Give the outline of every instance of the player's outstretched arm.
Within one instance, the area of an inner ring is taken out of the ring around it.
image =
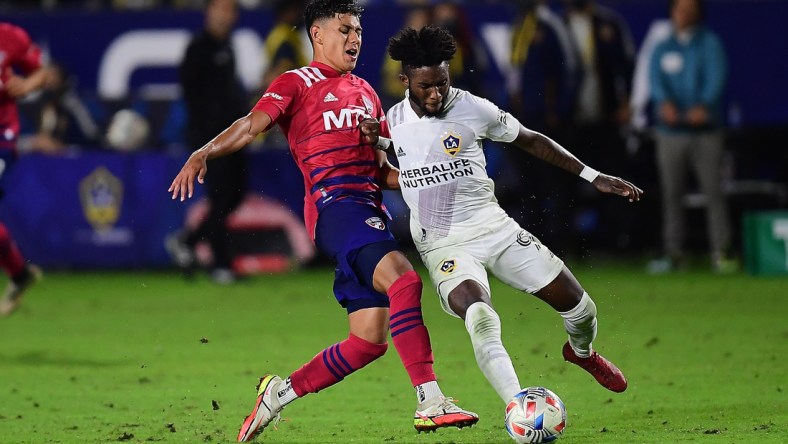
[[[532,131],[521,125],[519,133],[513,144],[534,156],[547,162],[586,179],[601,192],[615,194],[627,198],[631,202],[639,201],[644,190],[621,178],[600,173],[585,165],[570,152],[548,137],[538,132]]]
[[[253,111],[238,120],[198,150],[192,153],[168,189],[174,200],[179,196],[181,201],[193,197],[195,177],[202,185],[207,169],[207,161],[214,158],[224,156],[237,151],[248,144],[259,134],[267,129],[272,121],[268,114],[258,111]]]

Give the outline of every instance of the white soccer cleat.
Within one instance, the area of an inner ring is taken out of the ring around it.
[[[414,428],[419,432],[425,431],[429,432],[444,427],[454,427],[461,428],[474,425],[480,419],[476,413],[464,410],[454,404],[454,398],[439,396],[430,401],[420,404],[415,413],[414,418]]]
[[[165,247],[175,265],[182,269],[188,269],[192,267],[196,264],[196,256],[194,250],[184,242],[182,233],[178,232],[173,234],[168,235],[165,239]]]
[[[280,420],[279,414],[284,407],[280,405],[277,395],[277,391],[280,385],[283,381],[279,376],[273,375],[265,375],[260,381],[258,385],[258,396],[253,410],[243,423],[238,436],[238,442],[244,442],[251,441],[265,429],[265,427],[273,421],[276,423]]]
[[[0,315],[5,316],[10,315],[19,305],[26,291],[33,285],[41,279],[43,274],[41,269],[36,265],[30,264],[26,266],[26,273],[24,278],[19,282],[9,281],[0,301]]]

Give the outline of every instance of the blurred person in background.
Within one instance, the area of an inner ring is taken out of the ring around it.
[[[32,42],[26,31],[10,23],[0,22],[0,199],[6,191],[9,171],[17,159],[16,145],[20,126],[16,100],[44,86],[47,73],[42,64],[40,48]],[[27,289],[40,278],[41,272],[37,266],[27,263],[10,234],[6,226],[0,221],[0,266],[8,276],[9,280],[0,300],[0,315],[5,316],[13,312],[17,307]]]
[[[617,129],[626,124],[629,119],[629,101],[634,63],[634,43],[628,26],[622,17],[613,10],[600,6],[593,0],[565,0],[566,7],[564,18],[576,45],[583,70],[583,76],[579,89],[575,112],[576,123],[583,128],[583,137],[586,138],[590,135],[601,137],[601,142],[609,139],[608,135],[612,133],[617,135]],[[615,147],[606,147],[604,142],[600,144],[593,149],[609,150]],[[597,157],[605,157],[613,153],[606,151],[597,151]],[[589,133],[592,129],[597,131]]]
[[[261,80],[261,91],[265,91],[272,82],[281,74],[290,70],[308,65],[310,56],[306,53],[303,41],[306,36],[303,26],[303,1],[297,0],[278,0],[272,7],[277,15],[272,28],[266,36],[264,43],[264,55],[268,62],[268,67],[264,70]],[[274,127],[269,131],[260,135],[266,145],[278,148],[286,148],[287,140],[278,127]]]
[[[569,142],[582,157],[612,174],[620,174],[627,168],[628,162],[623,133],[629,122],[630,116],[629,106],[634,62],[634,43],[628,26],[622,17],[613,10],[598,5],[595,0],[565,0],[564,19],[577,48],[583,72],[575,103],[573,125]],[[591,236],[598,236],[594,243],[608,247],[626,248],[629,241],[629,218],[621,218],[619,203],[606,200],[594,209],[585,212],[587,227],[581,227]]]
[[[373,149],[370,138],[360,129],[360,122],[382,120],[384,116],[378,96],[367,82],[351,73],[357,64],[362,44],[361,9],[354,0],[313,0],[305,6],[304,21],[313,50],[313,60],[308,66],[282,73],[269,87],[252,110],[191,155],[168,189],[174,199],[192,198],[196,179],[201,184],[208,171],[208,161],[237,152],[274,124],[278,124],[288,138],[291,153],[303,175],[305,188],[304,211],[305,224],[318,249],[335,261],[334,293],[338,303],[346,310],[349,327],[347,338],[325,349],[285,379],[269,373],[259,380],[255,405],[239,430],[238,441],[251,441],[272,422],[279,420],[282,409],[291,402],[330,387],[384,355],[388,347],[387,338],[389,334],[414,387],[417,403],[412,425],[419,431],[429,431],[444,427],[467,427],[478,422],[478,415],[459,408],[452,399],[443,395],[435,374],[430,338],[422,316],[422,281],[389,230],[389,215],[382,201],[382,188],[397,188],[396,170],[387,160],[385,153]],[[262,346],[276,346],[276,339],[270,338]],[[268,307],[269,316],[281,307]]]
[[[576,99],[576,93],[582,74],[577,51],[568,28],[558,15],[551,11],[546,0],[518,0],[518,13],[513,24],[511,48],[511,62],[515,71],[510,86],[512,106],[518,117],[529,123],[529,127],[541,131],[557,132],[566,129],[570,122]]]
[[[456,86],[477,94],[481,93],[483,76],[486,70],[486,60],[481,57],[485,50],[478,43],[470,22],[461,4],[453,2],[442,1],[435,4],[432,8],[432,19],[431,23],[449,31],[454,37],[457,43],[457,53],[451,63],[450,68],[453,81]]]
[[[236,72],[236,61],[230,37],[238,16],[238,7],[235,0],[210,0],[205,10],[205,28],[193,37],[187,48],[180,66],[180,77],[187,115],[186,133],[185,140],[189,147],[201,147],[235,120],[246,114],[248,107],[246,93]],[[206,184],[206,195],[210,208],[207,215],[194,230],[176,233],[168,237],[165,245],[175,264],[189,273],[196,265],[195,245],[200,241],[208,240],[213,258],[210,268],[210,276],[216,283],[231,284],[237,279],[232,267],[225,220],[241,203],[248,189],[245,153],[237,152],[213,162],[211,172]]]
[[[650,65],[654,50],[658,44],[669,38],[673,31],[672,20],[660,18],[652,21],[637,52],[635,68],[633,74],[633,83],[630,104],[631,113],[630,124],[634,137],[645,137],[653,120],[650,103],[651,97],[649,82]],[[637,149],[638,146],[628,147],[628,150]]]
[[[64,66],[53,61],[45,68],[46,78],[44,85],[39,95],[26,107],[34,109],[37,122],[35,134],[20,138],[19,148],[25,152],[34,151],[50,154],[60,153],[69,147],[101,147],[106,144],[100,127],[88,106],[76,90],[73,78],[69,75]]]
[[[568,29],[560,17],[549,9],[546,0],[519,0],[513,27],[511,46],[511,60],[513,71],[507,85],[511,104],[512,114],[535,131],[548,133],[559,142],[566,138],[566,132],[571,125],[577,90],[582,73],[576,48]],[[553,175],[552,167],[519,150],[506,150],[507,166],[499,179],[502,205],[513,210],[509,213],[520,223],[527,221],[534,231],[559,254],[564,254],[571,239],[566,233],[571,216],[569,196],[576,185],[571,176]],[[523,179],[521,175],[524,170],[530,172],[525,179],[533,193],[522,193],[521,186]]]
[[[706,197],[706,216],[708,240],[711,252],[712,269],[717,272],[734,271],[736,264],[727,257],[730,246],[730,224],[727,203],[723,190],[721,173],[724,148],[722,112],[722,100],[727,78],[727,60],[725,50],[718,36],[703,24],[704,0],[670,0],[669,5],[673,29],[669,37],[655,48],[650,62],[649,89],[656,116],[656,157],[662,192],[663,242],[665,258],[649,264],[649,270],[655,273],[669,271],[684,265],[684,243],[686,235],[686,222],[682,204],[683,197],[687,190],[688,169],[694,170],[700,189]]]
[[[269,63],[261,79],[261,85],[263,91],[281,74],[289,70],[305,66],[309,63],[309,57],[304,51],[303,39],[305,35],[302,18],[303,10],[303,1],[295,0],[279,0],[273,7],[276,17],[273,27],[265,37],[264,46],[265,55]]]
[[[386,52],[381,65],[381,74],[379,91],[384,110],[400,101],[403,91],[403,87],[399,79],[401,72],[401,64],[391,59]],[[407,7],[403,23],[403,27],[407,27],[418,30],[430,24],[432,20],[431,8],[425,5],[416,5]]]

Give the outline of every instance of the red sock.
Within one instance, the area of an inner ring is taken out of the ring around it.
[[[11,277],[17,276],[24,271],[25,261],[12,238],[5,225],[0,222],[0,268],[3,268],[7,273]]]
[[[388,291],[388,295],[390,299],[390,327],[392,340],[409,375],[414,387],[423,383],[436,380],[433,368],[433,358],[428,330],[423,323],[421,305],[422,282],[418,274],[413,270],[403,275],[391,285]]]
[[[291,383],[296,394],[300,397],[308,393],[315,393],[340,381],[353,372],[365,366],[384,354],[388,346],[388,343],[374,344],[354,335],[350,334],[347,339],[324,350],[299,369],[290,375]]]

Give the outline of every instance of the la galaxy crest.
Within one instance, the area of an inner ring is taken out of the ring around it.
[[[440,268],[441,272],[445,274],[449,274],[453,272],[456,268],[456,264],[454,259],[449,259],[451,260],[444,260]]]
[[[460,151],[461,147],[461,136],[452,133],[448,133],[442,140],[443,147],[446,153],[452,156],[454,156]]]
[[[80,182],[79,192],[84,214],[89,224],[97,231],[108,230],[118,221],[123,199],[123,183],[104,167],[98,167]]]

